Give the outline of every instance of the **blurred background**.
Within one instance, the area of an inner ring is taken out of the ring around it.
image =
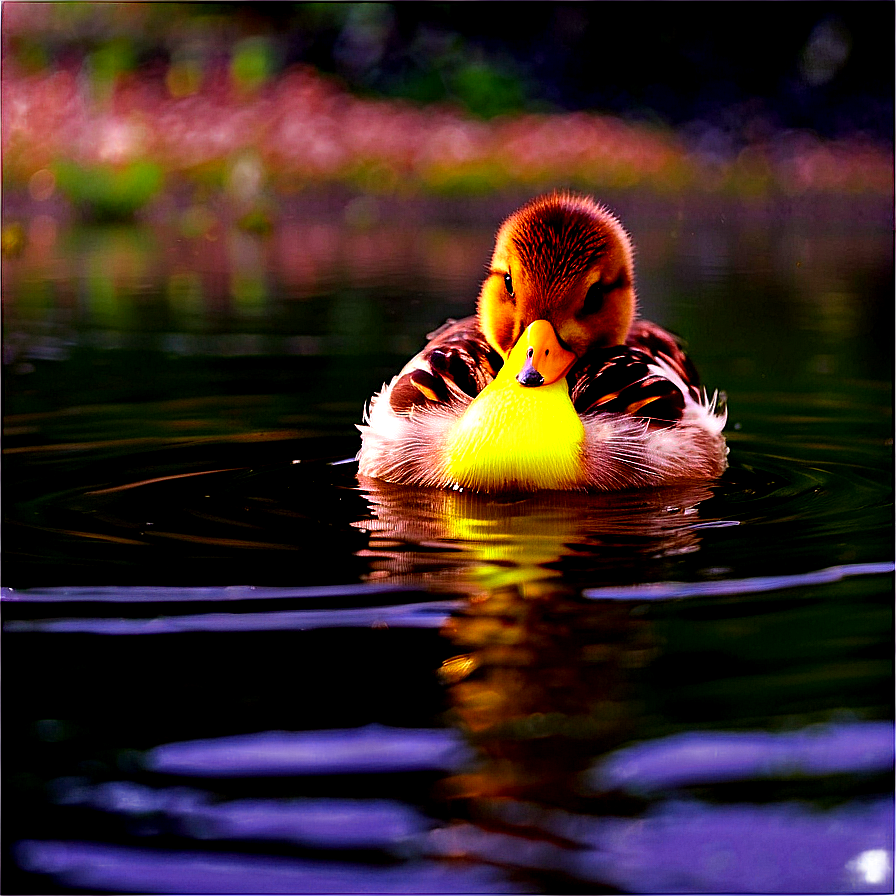
[[[160,210],[169,199],[224,194],[245,228],[262,230],[271,225],[271,197],[334,184],[380,195],[465,194],[560,184],[598,190],[644,187],[663,192],[693,191],[760,197],[839,191],[851,194],[892,193],[893,93],[893,6],[884,2],[756,4],[620,3],[271,3],[7,3],[3,7],[3,184],[7,226],[27,217],[16,201],[21,198],[56,216],[58,202],[74,204],[80,214],[116,219]],[[186,233],[208,226],[210,218],[194,208],[181,223]],[[8,230],[5,244],[14,248],[17,233]]]

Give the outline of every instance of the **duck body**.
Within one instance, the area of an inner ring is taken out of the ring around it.
[[[568,384],[564,378],[538,388],[529,388],[519,383],[513,375],[513,366],[509,362],[444,432],[445,478],[451,485],[482,491],[499,491],[509,487],[520,489],[565,489],[583,486],[582,465],[585,431],[584,426],[569,397]]]
[[[359,474],[401,483],[493,493],[547,489],[618,489],[713,479],[726,469],[725,412],[700,388],[697,374],[676,338],[656,325],[636,318],[630,243],[615,217],[587,198],[559,192],[530,202],[506,221],[499,232],[490,271],[481,291],[477,315],[448,323],[430,335],[428,343],[371,402],[360,430]]]

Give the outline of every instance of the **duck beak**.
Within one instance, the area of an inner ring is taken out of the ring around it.
[[[538,320],[528,326],[514,347],[508,359],[508,363],[513,365],[510,369],[520,369],[515,378],[521,385],[531,387],[551,384],[564,377],[577,359],[574,353],[562,347],[552,325],[547,320]]]

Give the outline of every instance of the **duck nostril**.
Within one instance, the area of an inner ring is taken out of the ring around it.
[[[521,385],[529,387],[536,387],[544,384],[544,377],[531,367],[527,367],[517,375],[516,379]]]

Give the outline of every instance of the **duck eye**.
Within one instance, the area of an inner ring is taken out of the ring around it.
[[[508,296],[512,298],[514,295],[514,291],[512,279],[510,272],[504,274],[504,283],[506,292]]]
[[[583,304],[581,314],[585,316],[599,312],[603,306],[606,293],[605,287],[600,282],[595,282],[587,291]]]

